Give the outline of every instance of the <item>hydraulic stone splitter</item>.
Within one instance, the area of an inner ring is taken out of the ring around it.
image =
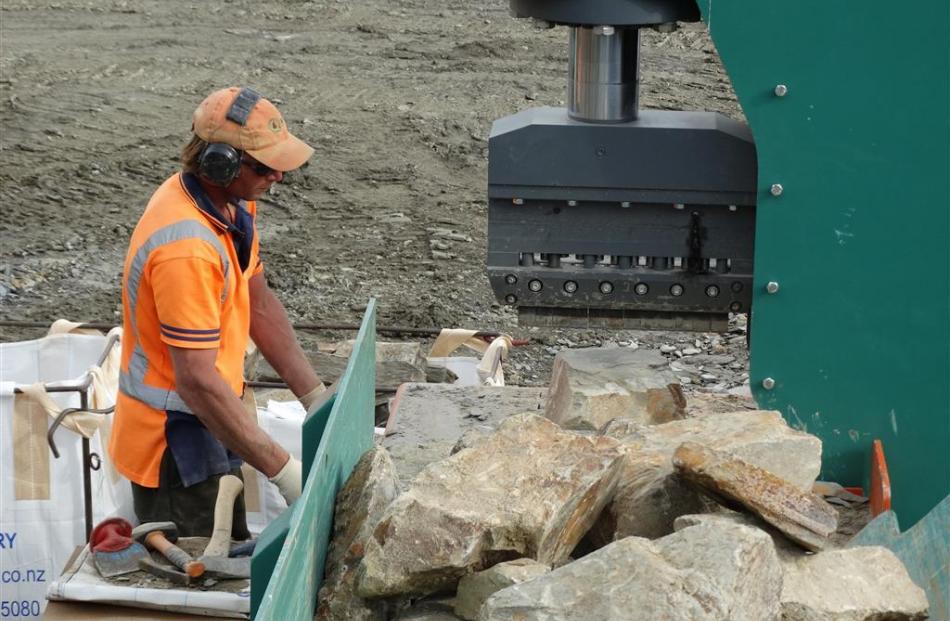
[[[693,2],[647,3],[512,1],[515,13],[569,26],[567,108],[533,108],[495,122],[489,142],[489,276],[497,298],[518,308],[522,324],[717,330],[724,328],[729,312],[747,312],[751,302],[756,201],[756,151],[748,126],[717,113],[638,109],[640,28],[644,26],[700,19]]]
[[[875,0],[856,9],[816,0],[753,2],[695,0],[509,0],[513,14],[568,28],[567,108],[533,108],[494,122],[489,142],[488,276],[497,299],[518,309],[521,324],[716,330],[725,326],[729,312],[751,313],[751,386],[760,407],[781,410],[789,423],[818,435],[824,441],[824,478],[852,485],[867,484],[871,441],[881,438],[887,452],[895,507],[909,526],[950,492],[950,207],[950,58],[946,44],[950,15],[941,1],[917,5],[913,28],[896,27],[892,3]],[[704,19],[750,125],[714,113],[638,110],[639,29]]]

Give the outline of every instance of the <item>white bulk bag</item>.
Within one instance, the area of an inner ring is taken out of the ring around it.
[[[79,386],[92,370],[95,379],[87,393],[89,407],[107,407],[114,404],[118,367],[118,342],[101,369],[95,366],[107,343],[107,336],[84,334],[53,334],[37,340],[0,344],[0,516],[0,599],[6,609],[0,611],[0,617],[37,618],[45,607],[46,587],[59,573],[76,547],[85,544],[85,519],[81,436],[63,424],[53,437],[61,457],[55,458],[46,444],[46,432],[61,408],[80,407],[79,391],[44,393],[38,384]],[[102,468],[91,473],[93,524],[114,514],[134,520],[129,482],[118,476],[109,462],[106,446],[112,416],[77,415],[81,428],[90,434],[90,450],[101,458]],[[13,392],[15,388],[27,389],[32,386],[39,399]]]

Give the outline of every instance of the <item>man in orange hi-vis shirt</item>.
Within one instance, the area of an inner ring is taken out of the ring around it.
[[[249,337],[308,410],[325,388],[299,346],[284,308],[269,288],[264,277],[255,222],[257,200],[287,172],[299,168],[313,155],[313,149],[291,134],[277,108],[250,88],[225,88],[209,95],[193,113],[193,136],[182,152],[182,171],[171,176],[155,191],[132,235],[123,273],[123,345],[120,387],[109,451],[118,470],[132,481],[134,509],[141,522],[174,521],[182,536],[211,536],[218,480],[227,473],[239,475],[243,460],[273,481],[290,505],[301,493],[301,464],[257,425],[242,403],[244,357]],[[234,538],[248,537],[243,497],[235,504]]]

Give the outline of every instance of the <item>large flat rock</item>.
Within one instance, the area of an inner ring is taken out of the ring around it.
[[[385,597],[404,594],[428,594],[455,587],[462,576],[491,566],[502,561],[525,557],[555,566],[563,563],[613,494],[622,463],[616,440],[602,437],[587,438],[564,430],[540,416],[526,414],[508,418],[496,432],[442,461],[430,465],[415,478],[411,487],[390,506],[369,540],[360,568],[358,591],[362,597]]]
[[[624,417],[650,424],[666,422],[684,417],[686,404],[678,380],[670,370],[667,360],[658,352],[650,350],[632,350],[628,348],[589,348],[564,350],[556,355],[552,371],[552,379],[544,411],[546,417],[566,428],[584,430],[598,430],[611,420]]]
[[[770,538],[760,531],[739,525],[719,523],[694,526],[655,541],[634,537],[619,540],[578,560],[530,581],[503,589],[490,597],[481,609],[479,621],[628,621],[632,619],[662,619],[666,621],[772,621],[778,617],[781,582],[781,568]]]
[[[542,407],[545,388],[460,386],[441,384],[409,383],[400,387],[391,407],[391,415],[383,445],[391,455],[401,482],[406,485],[427,465],[448,457],[458,439],[470,430],[492,431],[500,422],[513,415],[530,412],[539,413]]]
[[[889,549],[874,546],[825,551],[786,563],[781,601],[782,621],[917,621],[927,618],[928,602],[925,592],[912,581],[901,561]]]

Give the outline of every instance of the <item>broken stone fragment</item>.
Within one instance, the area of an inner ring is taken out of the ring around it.
[[[692,441],[717,450],[727,451],[749,463],[769,471],[803,490],[810,489],[819,473],[821,462],[821,441],[817,438],[789,427],[777,411],[739,411],[727,413],[713,413],[657,425],[644,425],[628,419],[616,419],[604,427],[602,434],[619,440],[624,454],[624,467],[615,496],[592,530],[592,544],[596,547],[630,535],[657,538],[673,532],[673,522],[680,515],[706,512],[712,508],[709,500],[674,474],[672,458],[674,452],[683,442]]]
[[[526,582],[551,571],[551,566],[527,558],[523,558],[498,564],[483,571],[465,576],[460,580],[457,591],[454,610],[456,615],[469,621],[476,621],[479,610],[488,597],[497,591],[515,584]]]
[[[778,618],[781,583],[781,568],[770,538],[760,531],[739,525],[721,523],[691,527],[655,541],[634,537],[619,540],[578,560],[530,581],[503,589],[490,597],[481,609],[479,621],[587,621],[594,618],[603,621],[627,621],[631,619],[662,619],[668,621],[704,620],[715,621],[770,621]]]
[[[621,455],[614,439],[600,437],[588,438],[566,431],[540,416],[526,414],[507,418],[493,435],[442,461],[430,465],[415,478],[410,489],[393,502],[371,536],[359,570],[358,593],[364,597],[384,597],[409,593],[426,594],[455,587],[461,577],[503,561],[526,557],[551,565],[562,564],[612,496],[621,467]]]
[[[881,547],[859,547],[839,550],[832,550],[806,556],[785,564],[785,575],[781,598],[782,621],[788,621],[915,621],[927,618],[928,604],[925,592],[912,581],[901,561],[888,549]]]
[[[555,358],[544,416],[567,429],[598,430],[613,418],[626,417],[648,424],[662,423],[685,417],[686,403],[677,379],[669,369],[667,359],[653,350],[644,350],[591,348],[560,351]]]
[[[821,498],[794,485],[766,470],[742,460],[729,453],[708,448],[693,442],[685,442],[674,452],[673,461],[676,471],[689,482],[727,503],[736,503],[755,513],[793,540],[809,550],[817,551],[828,547],[830,537],[837,529],[837,512]]]
[[[366,543],[380,518],[399,492],[393,463],[384,448],[377,447],[365,453],[358,462],[349,478],[337,495],[334,519],[334,530],[327,556],[325,568],[326,576],[319,593],[315,618],[328,621],[381,621],[386,619],[386,603],[379,601],[367,601],[357,596],[355,592],[357,569],[362,558]]]

